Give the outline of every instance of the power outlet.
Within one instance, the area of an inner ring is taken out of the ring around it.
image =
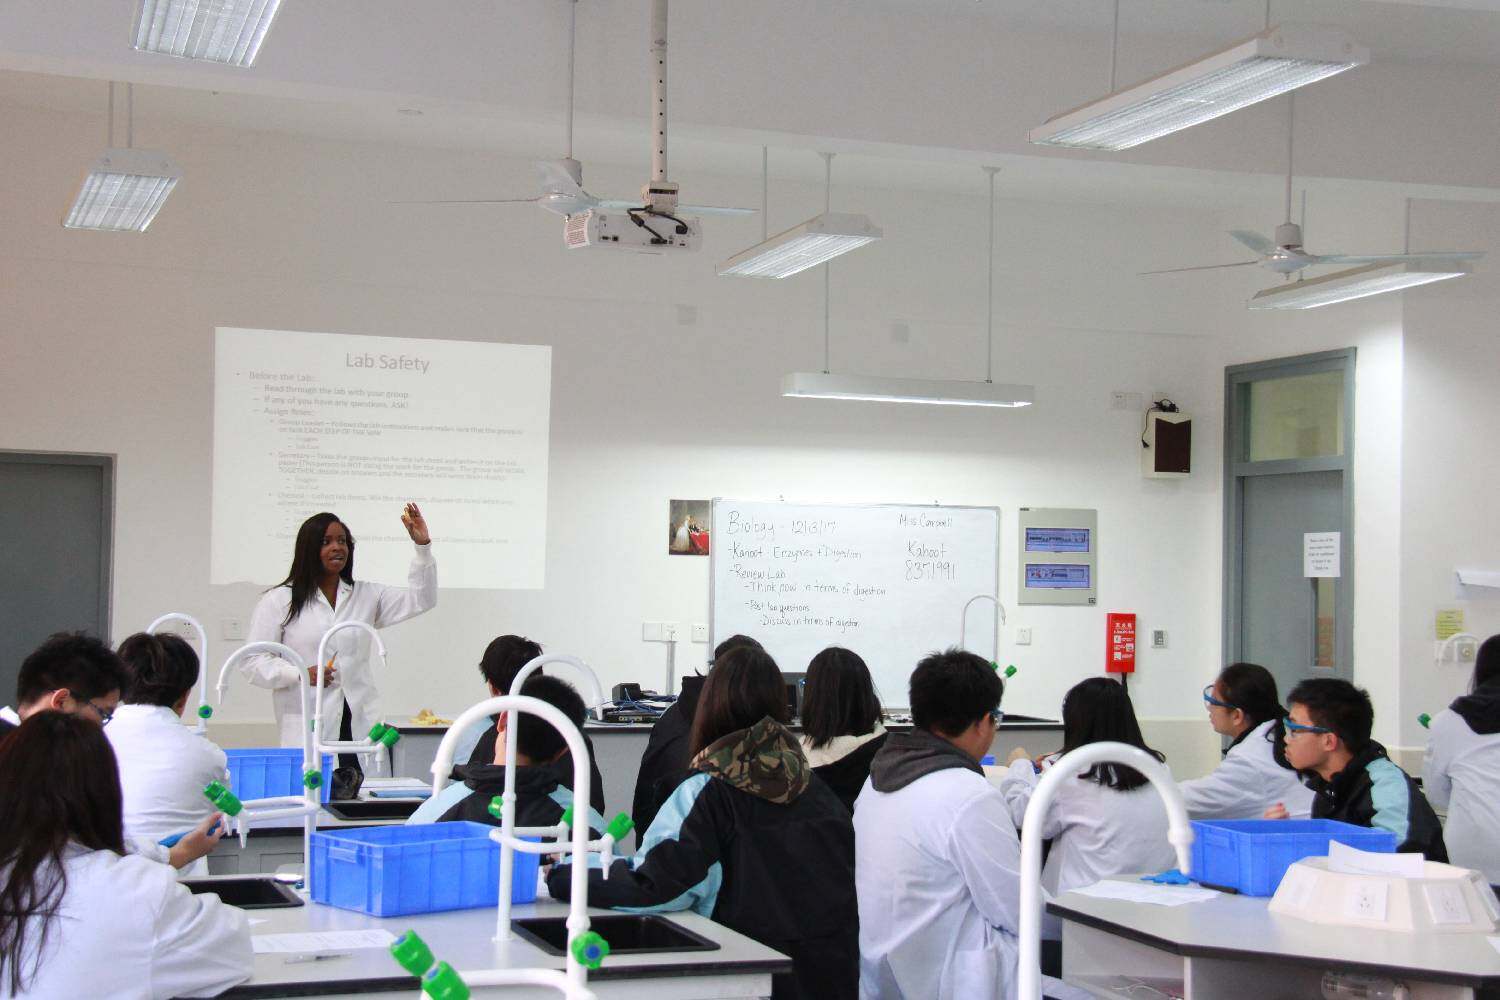
[[[707,643],[709,639],[709,628],[707,624],[695,623],[692,627],[692,641],[696,643]]]
[[[243,640],[245,636],[243,620],[236,618],[221,619],[221,639],[226,640]]]
[[[1166,630],[1158,629],[1153,629],[1151,632],[1151,648],[1156,649],[1164,649],[1168,648],[1168,634]]]
[[[1027,646],[1032,644],[1032,629],[1028,627],[1026,628],[1017,628],[1015,642],[1017,646]]]
[[[642,628],[642,639],[647,642],[658,641],[662,640],[663,623],[659,622],[644,622]]]
[[[670,622],[665,622],[661,624],[662,631],[661,636],[661,640],[665,642],[677,642],[682,632],[682,628],[678,623]]]
[[[1142,396],[1139,392],[1118,391],[1110,392],[1110,410],[1139,412],[1144,409],[1144,401]]]

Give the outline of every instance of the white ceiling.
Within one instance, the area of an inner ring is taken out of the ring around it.
[[[1052,151],[1026,145],[1023,131],[1049,113],[1106,90],[1111,0],[787,0],[700,0],[672,5],[672,169],[735,175],[759,173],[761,144],[771,145],[773,178],[821,179],[817,148],[840,150],[837,177],[877,187],[984,191],[981,163],[1002,165],[1001,194],[1040,199],[1202,205],[1274,202],[1285,160],[1285,113],[1275,101],[1120,157]],[[105,79],[137,80],[138,137],[147,144],[152,121],[480,151],[527,159],[561,156],[566,0],[334,0],[284,5],[256,68],[246,71],[136,53],[127,46],[133,0],[12,0],[0,6],[0,104],[103,116]],[[1493,198],[1500,189],[1500,0],[1273,0],[1272,17],[1340,24],[1375,52],[1376,64],[1311,88],[1299,108],[1299,175],[1353,180],[1425,197]],[[580,0],[576,154],[587,163],[635,165],[645,180],[645,0]],[[1124,83],[1260,29],[1264,0],[1121,0],[1120,78]],[[438,176],[431,191],[408,196],[475,197],[525,196],[530,190],[447,190]]]

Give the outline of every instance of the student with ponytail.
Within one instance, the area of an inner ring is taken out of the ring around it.
[[[1284,709],[1280,704],[1275,679],[1264,666],[1244,662],[1227,665],[1213,683],[1204,688],[1203,697],[1213,731],[1232,740],[1220,765],[1207,776],[1178,783],[1190,816],[1195,819],[1260,819],[1268,809],[1280,803],[1291,818],[1309,818],[1313,795],[1285,758]]]

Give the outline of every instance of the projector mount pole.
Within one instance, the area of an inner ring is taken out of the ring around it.
[[[565,155],[566,160],[573,160],[574,107],[575,85],[576,14],[577,0],[568,0],[570,18],[569,27],[569,44],[567,90],[567,109],[565,121],[566,140]]]
[[[667,50],[668,0],[652,0],[650,31],[651,70],[652,172],[650,182],[643,188],[642,199],[647,209],[653,213],[671,216],[676,212],[678,186],[667,179]]]
[[[988,176],[989,192],[989,227],[987,287],[987,331],[986,344],[987,350],[986,383],[993,383],[993,322],[995,251],[995,175],[1001,168],[990,166],[982,167]]]
[[[830,264],[825,262],[822,266],[824,282],[824,357],[823,374],[830,374]],[[820,152],[825,164],[825,215],[831,210],[831,164],[835,154],[831,152]]]

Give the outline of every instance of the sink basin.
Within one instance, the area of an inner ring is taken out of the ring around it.
[[[355,800],[333,801],[325,804],[324,808],[337,817],[347,820],[404,820],[412,815],[423,802],[419,799],[382,799],[380,800]]]
[[[182,879],[182,883],[194,894],[209,893],[217,895],[224,903],[244,909],[256,909],[298,907],[304,905],[304,901],[289,887],[270,876],[252,877],[231,876]]]
[[[668,952],[706,951],[718,950],[721,946],[658,915],[622,915],[591,916],[590,929],[601,935],[609,943],[610,955]],[[567,937],[566,918],[562,917],[512,919],[512,927],[518,934],[551,955],[563,955]]]

